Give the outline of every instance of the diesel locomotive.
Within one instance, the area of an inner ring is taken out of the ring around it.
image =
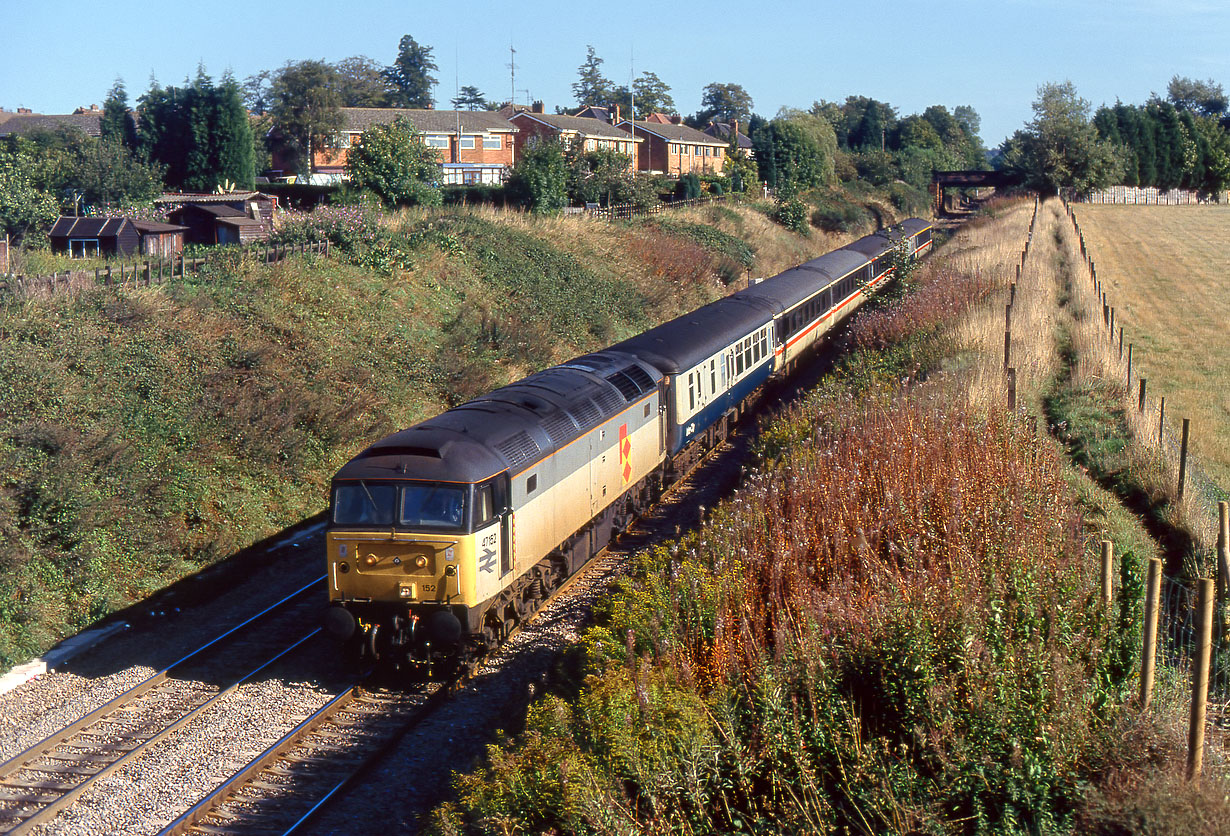
[[[341,468],[332,481],[326,551],[329,606],[324,625],[357,658],[390,663],[422,678],[442,678],[493,649],[573,573],[629,525],[658,495],[727,435],[769,380],[789,375],[810,349],[890,276],[896,252],[917,258],[932,246],[932,223],[913,218],[791,269],[608,348],[538,372],[374,443]]]

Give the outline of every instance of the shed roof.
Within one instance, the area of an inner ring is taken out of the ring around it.
[[[125,224],[131,224],[130,220],[126,218],[84,217],[61,216],[56,221],[49,233],[49,237],[64,238],[99,238],[116,236],[122,230]]]
[[[361,132],[375,125],[389,125],[400,117],[408,120],[418,131],[426,133],[456,133],[459,121],[463,133],[496,132],[515,132],[517,128],[498,112],[385,108],[345,108],[341,109],[344,119],[344,130],[348,132]]]
[[[172,211],[170,215],[181,215],[185,210],[192,209],[207,213],[219,218],[238,217],[247,217],[246,212],[233,206],[222,203],[193,203]]]
[[[185,226],[151,221],[137,220],[133,220],[131,224],[142,234],[160,234],[187,230],[190,228]]]

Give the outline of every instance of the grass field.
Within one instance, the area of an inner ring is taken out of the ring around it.
[[[1224,385],[1230,361],[1230,206],[1138,206],[1078,205],[1076,215],[1110,304],[1116,309],[1116,325],[1124,328],[1124,341],[1135,345],[1133,361],[1140,375],[1147,378],[1150,397],[1165,396],[1167,421],[1177,427],[1184,416],[1192,420],[1192,451],[1206,471],[1223,489],[1230,489],[1230,390]]]

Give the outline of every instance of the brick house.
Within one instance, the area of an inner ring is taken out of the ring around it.
[[[712,122],[702,131],[706,134],[721,140],[729,145],[732,133],[737,136],[738,148],[750,159],[755,159],[754,147],[749,137],[739,131],[739,121],[730,122]]]
[[[14,112],[0,111],[0,139],[13,135],[21,135],[38,130],[55,130],[59,128],[74,128],[83,132],[88,136],[97,138],[101,136],[101,124],[102,110],[96,105],[92,105],[88,108],[79,108],[71,114],[53,115],[34,113],[29,108],[19,108]]]
[[[342,129],[313,149],[312,173],[339,182],[344,173],[349,148],[358,142],[363,131],[375,125],[390,125],[398,118],[406,119],[422,134],[424,143],[436,150],[443,172],[443,182],[449,184],[502,183],[515,161],[515,127],[500,114],[488,111],[457,111],[385,108],[342,108],[344,123]]]
[[[631,160],[635,161],[637,154],[634,148],[644,141],[641,137],[634,138],[629,132],[594,118],[547,114],[541,112],[541,103],[535,103],[535,110],[517,112],[508,120],[518,127],[517,144],[519,150],[533,138],[559,139],[566,143],[570,143],[579,137],[586,151],[609,149],[628,155]],[[636,170],[634,162],[630,165],[630,170]]]
[[[667,174],[676,177],[689,173],[704,174],[720,174],[724,167],[727,142],[682,124],[678,117],[672,117],[670,122],[664,123],[657,121],[636,121],[635,126],[635,135],[644,142],[638,148],[636,167],[638,171]],[[626,133],[633,129],[633,124],[624,119],[618,127]]]

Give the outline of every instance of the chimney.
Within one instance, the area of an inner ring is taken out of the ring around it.
[[[739,131],[739,123],[737,119],[732,121],[732,139],[737,142]]]
[[[18,107],[15,111],[19,114],[32,114],[32,110],[29,108]]]
[[[670,117],[671,124],[678,125],[682,124],[683,119],[681,115],[675,114]]]
[[[531,107],[531,113],[544,113],[544,103],[540,100],[534,101]]]
[[[621,120],[621,111],[620,106],[617,102],[614,106],[614,114],[612,124],[618,124]]]

